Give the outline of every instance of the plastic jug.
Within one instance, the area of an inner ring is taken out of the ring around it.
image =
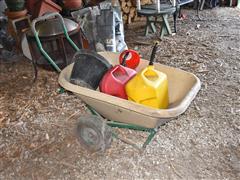
[[[154,69],[153,63],[155,56],[158,44],[159,43],[156,43],[152,51],[152,53],[150,61],[149,66],[144,69],[141,71],[133,78],[127,83],[125,89],[129,100],[148,106],[155,108],[164,109],[168,107],[168,83],[166,74],[163,73]]]
[[[100,91],[105,93],[111,95],[125,99],[127,99],[127,96],[125,90],[125,86],[128,81],[134,76],[136,75],[136,71],[132,69],[125,67],[124,67],[128,53],[124,56],[122,65],[117,65],[112,68],[106,72],[106,73],[103,77],[99,85],[99,87]]]
[[[119,57],[119,63],[122,64],[123,60],[123,58],[127,52],[128,54],[126,61],[126,67],[133,69],[135,69],[138,65],[140,61],[140,57],[138,53],[136,51],[132,50],[126,50],[122,52]]]

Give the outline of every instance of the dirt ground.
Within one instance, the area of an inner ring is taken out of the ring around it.
[[[40,69],[37,82],[32,84],[33,69],[30,63],[25,60],[21,60],[0,64],[0,179],[131,179],[240,179],[240,68],[240,10],[232,8],[218,8],[211,10],[205,10],[201,12],[203,21],[198,21],[194,10],[185,10],[188,19],[178,21],[178,34],[166,37],[160,42],[161,48],[156,59],[161,63],[195,73],[202,81],[202,88],[194,101],[183,115],[161,127],[153,140],[143,153],[117,139],[113,139],[111,147],[104,153],[90,153],[81,146],[74,135],[74,130],[78,117],[86,112],[86,108],[80,99],[70,93],[58,94],[57,73]],[[126,40],[130,48],[134,48],[140,51],[144,58],[149,59],[152,41],[159,39],[155,34],[145,38],[143,34],[143,26],[134,24],[126,29]],[[147,135],[146,133],[129,130],[114,129],[121,134],[140,144]]]

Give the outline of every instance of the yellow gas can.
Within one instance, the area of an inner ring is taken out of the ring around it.
[[[149,66],[144,69],[141,71],[126,84],[125,89],[129,100],[148,106],[155,108],[157,108],[164,109],[168,107],[169,100],[168,99],[168,84],[167,75],[159,71],[155,70],[153,64],[153,60],[154,60],[157,48],[157,44],[156,43],[153,49],[150,61]]]

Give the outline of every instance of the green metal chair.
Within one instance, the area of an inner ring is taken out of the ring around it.
[[[156,1],[161,5],[153,4],[140,6],[140,0],[138,0],[137,3],[137,12],[139,16],[145,16],[147,21],[146,20],[145,32],[145,36],[148,35],[149,31],[149,28],[154,34],[156,31],[156,26],[155,28],[156,23],[160,23],[161,24],[160,39],[162,39],[164,35],[168,35],[172,34],[172,32],[168,21],[168,17],[169,15],[173,15],[174,21],[174,30],[176,33],[176,24],[177,10],[176,1],[174,0],[174,3],[172,4],[168,3],[160,4],[160,0]],[[163,20],[159,21],[158,22],[159,17]]]

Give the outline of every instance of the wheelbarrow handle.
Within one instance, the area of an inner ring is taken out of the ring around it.
[[[36,28],[36,23],[42,21],[46,20],[53,17],[57,17],[59,19],[63,29],[64,34],[66,38],[73,48],[77,51],[79,51],[79,49],[76,45],[71,39],[68,34],[64,21],[64,20],[60,14],[56,12],[51,13],[47,14],[46,14],[37,18],[33,20],[31,25],[31,29],[37,42],[37,44],[40,50],[45,57],[54,68],[59,72],[61,72],[61,70],[58,66],[47,53],[43,48],[37,32],[35,26]]]
[[[59,13],[55,12],[51,13],[48,13],[33,20],[31,25],[31,29],[35,37],[36,34],[38,37],[38,32],[37,34],[36,30],[35,26],[36,28],[36,23],[42,21],[44,21],[53,17],[57,17],[59,19],[63,29],[65,35],[65,31],[67,34],[67,31],[64,21],[62,17]]]

